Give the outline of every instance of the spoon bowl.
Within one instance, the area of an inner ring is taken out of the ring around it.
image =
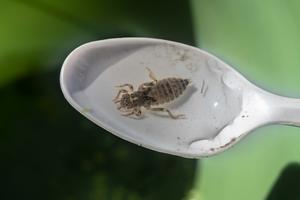
[[[159,39],[143,38],[117,38],[87,43],[77,48],[66,58],[61,70],[60,82],[63,93],[68,102],[83,115],[101,127],[117,136],[141,146],[161,152],[189,158],[198,158],[213,155],[223,151],[237,142],[248,133],[257,127],[272,123],[284,123],[298,125],[299,120],[297,116],[299,105],[299,100],[278,96],[262,90],[251,83],[231,67],[214,56],[197,48],[179,43]],[[173,119],[163,113],[145,111],[144,116],[140,119],[122,116],[112,100],[119,90],[115,86],[127,83],[132,84],[136,90],[142,83],[150,81],[146,68],[150,68],[158,79],[170,77],[188,78],[193,82],[181,96],[171,103],[162,106],[168,108],[173,112],[186,115],[184,119]]]

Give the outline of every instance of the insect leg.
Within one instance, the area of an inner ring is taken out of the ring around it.
[[[156,84],[153,82],[146,82],[148,83],[144,83],[140,85],[138,89],[141,90],[149,88],[154,86]]]
[[[135,114],[135,112],[133,111],[130,112],[121,114],[124,116],[129,116]]]
[[[139,117],[140,119],[142,116],[142,112],[140,108],[135,108],[134,111],[135,116]]]
[[[134,90],[133,85],[129,84],[121,84],[123,85],[119,85],[115,87],[122,87],[120,88],[124,87],[128,87],[131,92]]]
[[[124,93],[128,93],[128,91],[124,89],[120,89],[117,95],[117,96],[112,100],[116,102],[121,94]]]
[[[156,111],[167,112],[171,118],[176,119],[181,118],[185,116],[184,114],[180,114],[176,115],[172,113],[169,109],[160,107],[158,108],[150,108],[151,111]]]
[[[151,79],[156,83],[158,81],[154,74],[150,68],[146,67],[147,71],[148,69],[149,75],[150,80]]]

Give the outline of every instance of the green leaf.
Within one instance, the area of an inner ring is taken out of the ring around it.
[[[94,1],[68,0],[64,1],[52,0],[29,0],[25,1],[17,0],[2,0],[0,10],[0,86],[19,77],[37,70],[50,69],[59,67],[69,52],[81,44],[91,41],[112,37],[128,36],[159,37],[182,41],[189,43],[193,42],[189,6],[188,2],[167,0],[162,3],[158,0],[150,2],[141,2],[137,0],[121,1],[123,0],[108,0]],[[167,13],[170,10],[178,14],[175,16]]]
[[[300,47],[300,16],[299,12],[300,6],[299,1],[294,0],[282,1],[278,0],[270,1],[263,1],[255,0],[251,1],[219,0],[212,1],[206,0],[197,1],[193,0],[191,5],[193,9],[195,30],[198,44],[201,48],[213,53],[231,65],[255,83],[277,93],[299,97],[299,87],[300,61],[299,57]],[[203,159],[199,165],[197,182],[192,194],[197,199],[209,200],[220,199],[224,200],[241,199],[245,200],[264,199],[267,195],[277,177],[285,166],[292,161],[300,161],[300,147],[298,143],[300,139],[300,132],[298,128],[279,126],[260,128],[231,149],[217,156],[207,159]]]
[[[90,37],[87,31],[83,30],[67,21],[63,20],[57,16],[54,16],[42,10],[37,8],[26,2],[10,1],[2,1],[0,11],[0,74],[0,86],[19,77],[32,71],[47,67],[50,63],[52,64],[56,58],[56,64],[60,57],[55,58],[54,54],[62,47],[65,48],[69,41],[80,36]],[[66,37],[72,33],[76,33],[71,39]]]

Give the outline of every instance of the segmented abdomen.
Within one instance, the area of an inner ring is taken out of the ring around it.
[[[185,89],[190,82],[189,79],[173,78],[164,78],[166,79],[159,80],[150,90],[148,95],[154,98],[156,101],[156,102],[152,104],[156,105],[161,104],[169,102],[173,100],[182,94]]]

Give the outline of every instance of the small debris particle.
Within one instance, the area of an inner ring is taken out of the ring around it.
[[[203,96],[204,97],[205,97],[208,89],[208,86],[207,86],[204,91]]]
[[[204,91],[205,81],[204,80],[202,82],[201,91],[200,91],[202,95]]]
[[[237,140],[235,139],[237,138],[233,138],[230,140],[231,141],[227,143],[220,147],[223,148],[224,148],[228,146]]]

